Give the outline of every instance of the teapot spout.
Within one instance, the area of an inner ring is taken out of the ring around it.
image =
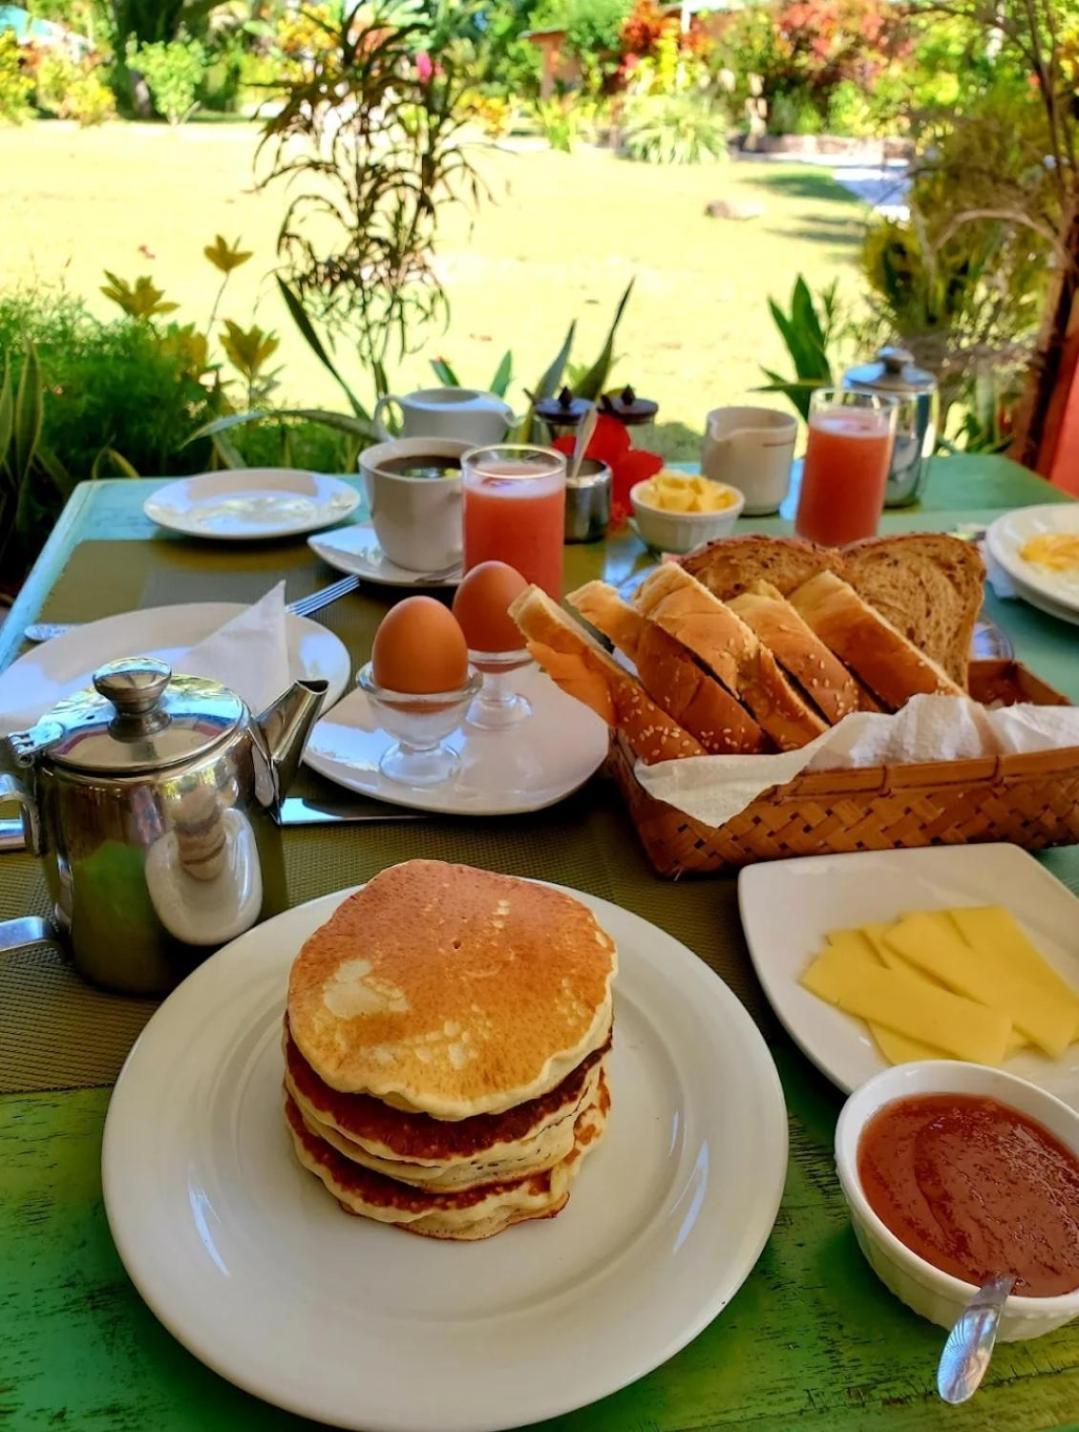
[[[281,797],[288,789],[296,774],[310,729],[319,711],[328,683],[322,680],[296,682],[255,719],[272,767],[277,798]]]

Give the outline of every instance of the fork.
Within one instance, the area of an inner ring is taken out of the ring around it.
[[[349,575],[315,592],[287,604],[286,611],[293,616],[306,617],[324,608],[358,588],[360,577]],[[33,623],[26,628],[24,639],[32,643],[42,643],[77,629],[83,623]]]

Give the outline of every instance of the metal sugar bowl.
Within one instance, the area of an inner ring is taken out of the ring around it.
[[[327,683],[297,682],[256,718],[236,694],[213,680],[177,675],[155,658],[133,658],[110,663],[94,673],[94,688],[69,695],[28,730],[7,737],[7,765],[18,773],[0,775],[0,799],[20,801],[28,848],[42,859],[51,897],[56,936],[85,978],[113,990],[142,994],[164,994],[215,949],[283,906],[285,893],[279,831],[273,815],[294,774]]]
[[[916,502],[928,473],[928,463],[935,446],[939,417],[939,395],[937,381],[933,374],[915,366],[912,354],[903,348],[889,346],[881,349],[874,362],[853,367],[844,374],[843,385],[850,389],[883,394],[900,399],[892,461],[885,492],[885,507],[905,506]]]

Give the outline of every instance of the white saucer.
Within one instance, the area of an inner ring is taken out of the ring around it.
[[[310,532],[342,521],[353,512],[361,499],[357,490],[338,479],[314,473],[289,469],[253,468],[204,473],[165,485],[145,500],[143,511],[157,524],[184,534],[215,540],[246,541],[276,538]]]
[[[379,585],[424,587],[428,589],[457,587],[463,576],[463,566],[449,572],[423,573],[397,566],[385,554],[379,544],[371,523],[359,522],[316,538],[308,538],[308,545],[326,563],[337,570]]]
[[[90,686],[93,672],[106,662],[136,655],[154,656],[167,662],[175,671],[183,672],[183,654],[245,610],[244,604],[228,603],[183,604],[126,612],[84,625],[32,648],[0,673],[0,735],[30,725],[65,696]],[[326,680],[330,686],[323,701],[325,710],[346,690],[351,673],[351,660],[345,647],[332,632],[312,620],[285,613],[290,670],[294,679]]]
[[[513,682],[514,689],[525,695],[534,708],[531,718],[502,730],[480,730],[469,725],[459,727],[447,741],[462,757],[458,773],[442,785],[420,788],[403,785],[382,775],[377,764],[395,739],[380,727],[378,717],[366,695],[357,688],[315,724],[304,755],[305,762],[319,773],[347,789],[392,803],[447,814],[486,816],[538,810],[558,802],[580,787],[601,766],[608,752],[609,733],[606,724],[584,704],[566,695],[539,669],[530,665]]]
[[[561,1414],[612,1393],[671,1357],[723,1311],[757,1261],[776,1217],[787,1163],[787,1122],[781,1086],[765,1041],[739,1001],[692,951],[645,920],[602,900],[569,890],[590,909],[619,946],[607,1137],[584,1164],[565,1211],[553,1220],[524,1224],[483,1243],[439,1242],[347,1215],[293,1156],[282,1115],[281,1023],[289,966],[304,941],[332,915],[344,891],[301,906],[251,930],[199,967],[157,1011],[131,1053],[111,1097],[103,1144],[103,1188],[110,1229],[124,1266],[154,1314],[193,1354],[240,1387],[318,1423],[373,1432],[490,1432]]]
[[[740,913],[751,958],[764,991],[781,1022],[808,1058],[838,1087],[849,1093],[888,1065],[870,1036],[866,1023],[824,1002],[802,986],[798,978],[822,946],[827,931],[892,920],[909,911],[996,904],[1005,904],[1060,975],[1079,992],[1079,900],[1030,854],[1011,844],[1001,843],[804,857],[755,865],[740,871],[738,886]],[[1073,1044],[1057,1062],[1031,1049],[1009,1057],[1003,1067],[1079,1109],[1079,1044]]]

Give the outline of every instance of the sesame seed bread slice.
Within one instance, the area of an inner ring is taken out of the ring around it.
[[[535,585],[521,593],[509,607],[509,613],[525,637],[529,651],[548,674],[568,694],[590,706],[612,728],[623,734],[637,757],[646,764],[705,753],[703,745],[651,699],[638,679],[612,658],[584,628]]]
[[[827,730],[827,725],[786,678],[774,657],[745,622],[677,563],[662,563],[639,588],[634,602],[638,610],[691,650],[733,695],[737,696],[780,750],[797,749]]]
[[[766,747],[765,734],[746,709],[699,663],[688,649],[621,599],[613,586],[594,580],[567,597],[580,614],[634,662],[646,690],[663,709],[713,754],[757,753]]]
[[[747,624],[830,723],[835,724],[848,714],[859,709],[861,702],[858,686],[844,666],[820,640],[795,609],[774,586],[765,581],[757,581],[745,592],[731,599],[727,605]]]

